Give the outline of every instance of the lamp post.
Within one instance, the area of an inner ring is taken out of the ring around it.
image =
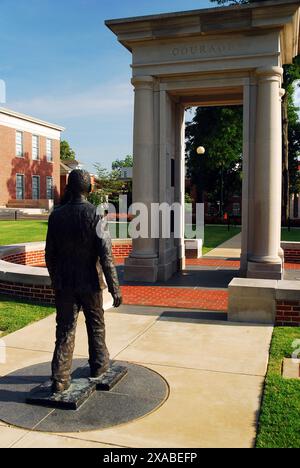
[[[202,156],[204,155],[206,151],[205,148],[206,147],[200,146],[196,148],[197,155]],[[203,189],[202,176],[204,175],[200,174],[200,179],[201,185],[200,190],[201,188],[200,202],[203,203],[204,203]]]
[[[196,151],[197,151],[197,154],[200,155],[204,155],[206,151],[204,147],[203,146],[199,146]]]

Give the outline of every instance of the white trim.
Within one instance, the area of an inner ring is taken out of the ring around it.
[[[6,108],[0,107],[0,114],[4,114],[8,116],[23,120],[40,125],[44,127],[48,127],[61,132],[65,130],[65,128],[64,127],[41,120],[28,115],[16,112]]]
[[[40,136],[35,134],[32,134],[32,152],[32,160],[35,161],[39,161],[40,159]],[[34,138],[37,138],[37,156],[38,157],[34,158],[34,149],[33,142]]]
[[[15,134],[15,154],[17,158],[23,159],[24,157],[24,132],[21,130],[16,129]],[[22,151],[21,155],[18,155],[17,152],[17,133],[21,134],[22,136]]]
[[[52,163],[54,162],[53,159],[54,159],[53,156],[53,139],[49,138],[47,138],[46,141],[46,159],[48,163]],[[48,158],[48,154],[47,152],[48,150],[47,146],[49,140],[51,143],[51,159]]]
[[[26,200],[26,183],[25,174],[23,173],[16,173],[15,188],[16,192],[15,193],[16,197],[16,201],[21,200]],[[23,198],[17,198],[17,176],[22,176],[23,178]]]
[[[32,182],[31,191],[32,200],[37,200],[37,201],[41,200],[40,193],[41,195],[41,179],[40,175],[36,174],[32,174],[31,178]],[[33,178],[35,177],[39,179],[39,185],[38,190],[39,188],[39,194],[38,192],[39,197],[37,199],[33,198]]]
[[[49,200],[53,200],[54,198],[54,177],[52,176],[46,176],[46,199]],[[52,181],[52,196],[50,199],[48,196],[48,180],[51,179]]]
[[[45,123],[28,119],[22,118],[17,115],[9,114],[8,112],[4,112],[2,108],[0,108],[0,127],[2,126],[12,128],[19,131],[30,133],[34,135],[37,135],[55,140],[61,140],[61,132],[65,129],[59,128],[61,127],[55,128]]]

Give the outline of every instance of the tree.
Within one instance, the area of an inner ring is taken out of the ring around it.
[[[131,204],[132,194],[132,182],[126,182],[120,179],[121,173],[120,169],[123,167],[132,167],[133,163],[133,158],[129,154],[122,160],[117,160],[112,163],[112,171],[109,171],[100,164],[93,165],[95,166],[97,177],[97,188],[93,195],[91,195],[90,200],[92,203],[99,204],[100,199],[102,203],[108,201],[118,207],[119,195],[127,195],[129,204]]]
[[[298,155],[295,149],[297,146],[297,140],[295,140],[297,133],[297,122],[299,121],[298,110],[294,103],[295,84],[298,79],[300,79],[300,56],[297,56],[294,60],[293,64],[284,66],[284,79],[283,86],[286,92],[282,100],[283,138],[283,157],[282,161],[283,171],[283,218],[286,223],[290,217],[290,197],[291,193],[299,193],[299,191],[293,191],[297,186],[297,184],[291,184],[291,180],[295,181],[297,179],[298,171],[298,164],[295,164],[296,160],[298,161]],[[293,151],[289,152],[289,148],[293,148]]]
[[[75,152],[72,150],[68,142],[64,140],[60,142],[60,156],[61,160],[75,160],[76,156]]]
[[[241,183],[243,136],[243,109],[239,106],[231,107],[201,107],[197,108],[196,113],[192,121],[187,124],[186,131],[187,167],[188,175],[191,179],[192,185],[196,185],[198,189],[198,202],[204,202],[204,192],[208,193],[208,200],[215,203],[219,200],[220,206],[220,213],[222,216],[224,207],[235,192],[241,192]],[[200,156],[196,153],[199,146],[204,146],[206,150],[205,155]]]
[[[209,0],[214,3],[218,3],[220,5],[229,5],[227,6],[241,5],[251,3],[256,3],[261,2],[266,0]]]
[[[120,170],[121,168],[128,167],[133,167],[133,158],[131,155],[127,155],[124,159],[120,160],[118,159],[112,163],[112,170]]]
[[[282,168],[283,178],[282,191],[283,195],[282,200],[282,205],[283,219],[286,224],[290,216],[290,197],[291,193],[299,193],[299,192],[292,192],[298,185],[294,183],[298,176],[298,155],[294,148],[297,147],[298,140],[294,141],[293,140],[298,131],[290,131],[289,125],[297,127],[297,122],[299,118],[294,103],[295,82],[300,79],[300,56],[298,56],[294,59],[293,64],[284,65],[284,75],[283,86],[286,92],[282,100],[283,145],[282,160]],[[237,5],[253,3],[266,0],[209,0],[220,5]],[[289,154],[289,146],[293,147],[293,152],[291,153],[295,159],[292,159]],[[291,184],[291,179],[294,182]]]

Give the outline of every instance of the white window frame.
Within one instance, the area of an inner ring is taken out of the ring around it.
[[[46,179],[46,196],[47,200],[53,200],[54,198],[54,181],[52,176],[47,176]],[[52,182],[52,193],[50,198],[48,195],[48,180],[51,180]]]
[[[15,140],[16,144],[15,149],[16,153],[16,157],[23,158],[24,158],[24,134],[22,131],[18,130],[16,130],[16,136]],[[21,143],[18,143],[18,139],[17,138],[19,134],[21,137]],[[19,151],[20,150],[22,151]]]
[[[25,174],[17,173],[16,176],[16,200],[25,200],[26,196],[25,181]],[[22,187],[23,193],[23,198],[19,198],[18,195],[18,183],[17,185],[18,177],[21,176],[23,181],[23,189]]]
[[[40,159],[40,137],[37,135],[32,135],[32,160],[34,160],[36,161]],[[36,146],[34,146],[34,141],[36,138]]]
[[[47,162],[48,162],[52,163],[53,161],[53,140],[49,138],[47,138],[46,141],[46,156]],[[50,143],[51,152],[48,152],[48,143]]]
[[[234,202],[232,206],[232,211],[234,216],[239,216],[241,213],[241,204],[238,202]]]
[[[32,175],[32,199],[35,200],[40,200],[40,192],[41,194],[40,187],[40,176],[38,175]],[[33,193],[33,180],[36,178],[38,181],[38,198],[34,198]]]

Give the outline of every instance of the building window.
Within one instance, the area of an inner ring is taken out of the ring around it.
[[[17,174],[16,177],[16,199],[19,200],[24,200],[25,198],[25,178],[23,174]]]
[[[46,155],[48,163],[53,161],[53,152],[52,141],[51,139],[47,139],[46,142]]]
[[[233,215],[235,216],[239,216],[240,214],[240,203],[233,203]]]
[[[40,198],[40,177],[38,176],[32,176],[32,199],[35,200],[39,200]]]
[[[175,186],[175,161],[172,157],[171,162],[171,187],[174,188]]]
[[[39,137],[35,135],[33,135],[32,138],[32,159],[34,160],[38,160],[39,158]]]
[[[53,178],[51,177],[47,177],[46,181],[47,185],[46,188],[47,194],[47,198],[48,200],[52,200],[54,197],[53,182]]]
[[[17,131],[16,134],[16,156],[19,157],[23,157],[23,133],[19,131]]]

